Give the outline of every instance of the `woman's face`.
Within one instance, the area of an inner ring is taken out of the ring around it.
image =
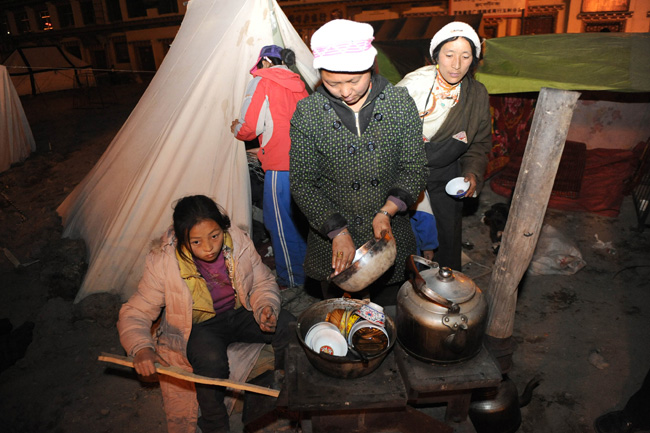
[[[323,84],[332,96],[341,100],[350,107],[353,108],[363,105],[367,97],[371,81],[371,71],[359,73],[347,73],[333,72],[325,70],[321,70],[321,77]]]
[[[201,221],[192,227],[189,233],[189,241],[192,254],[199,259],[208,262],[215,261],[222,249],[224,233],[220,226],[212,219]]]
[[[461,81],[467,73],[472,63],[472,51],[470,43],[465,38],[459,37],[458,39],[445,43],[439,53],[437,61],[439,71],[444,79],[451,84],[455,84]]]

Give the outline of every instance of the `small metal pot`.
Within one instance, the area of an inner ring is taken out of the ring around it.
[[[352,293],[360,291],[364,289],[374,282],[390,268],[394,264],[397,252],[395,239],[385,231],[380,239],[373,238],[357,249],[352,264],[336,276],[330,276],[330,280],[344,290]]]
[[[395,323],[387,315],[385,323],[389,338],[389,344],[382,352],[372,355],[362,357],[350,351],[343,357],[335,356],[320,352],[315,352],[306,345],[304,339],[309,329],[315,324],[324,320],[328,312],[341,308],[357,310],[363,305],[364,301],[342,298],[336,298],[318,302],[312,305],[300,314],[297,320],[296,330],[299,343],[303,348],[309,361],[316,369],[329,376],[348,379],[360,377],[369,374],[379,367],[392,348],[396,337]]]
[[[471,358],[480,352],[487,321],[488,306],[483,294],[470,278],[463,274],[445,267],[440,268],[438,264],[421,257],[412,255],[407,261],[407,266],[412,274],[412,279],[403,284],[397,296],[396,317],[397,337],[404,349],[413,356],[428,362],[449,363],[462,361]],[[430,268],[419,272],[416,262]]]

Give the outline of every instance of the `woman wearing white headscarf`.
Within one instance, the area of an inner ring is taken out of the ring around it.
[[[290,179],[291,191],[296,202],[310,223],[307,251],[304,268],[308,276],[321,282],[325,298],[337,295],[326,283],[332,272],[338,274],[353,261],[356,248],[386,230],[394,235],[397,245],[397,258],[394,265],[381,277],[377,286],[396,285],[405,279],[404,268],[407,255],[415,253],[415,241],[407,211],[424,188],[425,172],[425,159],[420,122],[415,104],[405,89],[393,87],[385,78],[373,72],[376,50],[372,45],[373,29],[369,24],[343,20],[332,20],[316,31],[311,40],[315,68],[320,71],[322,83],[311,96],[299,101],[291,122]],[[395,295],[379,302],[395,304]]]
[[[451,22],[435,34],[431,41],[430,50],[433,65],[423,67],[407,75],[396,86],[405,86],[416,103],[422,121],[428,170],[427,187],[437,226],[439,246],[434,258],[440,265],[461,271],[462,201],[451,197],[445,193],[445,185],[451,178],[462,176],[471,184],[464,197],[476,196],[482,189],[485,170],[488,162],[488,154],[492,146],[491,135],[491,120],[488,93],[484,86],[473,78],[473,73],[477,65],[481,50],[480,39],[470,25],[460,22]]]

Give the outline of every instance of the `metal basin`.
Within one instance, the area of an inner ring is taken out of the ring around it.
[[[335,356],[320,352],[315,352],[306,345],[304,339],[309,329],[315,324],[323,321],[328,313],[339,308],[359,309],[364,303],[359,300],[340,298],[319,301],[308,308],[298,316],[296,330],[298,339],[305,352],[308,359],[315,368],[328,376],[350,379],[364,376],[372,372],[379,367],[392,348],[396,337],[396,329],[393,320],[387,315],[385,323],[389,338],[389,344],[382,352],[368,357],[366,363],[350,352],[344,357]]]
[[[394,264],[397,253],[395,238],[386,233],[379,239],[373,238],[357,249],[352,264],[342,272],[335,276],[330,276],[330,280],[345,291],[354,293],[363,290],[375,281],[383,274]]]

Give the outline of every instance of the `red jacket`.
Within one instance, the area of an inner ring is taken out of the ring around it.
[[[308,95],[304,84],[299,75],[291,71],[285,66],[275,66],[270,68],[259,69],[252,73],[254,78],[249,84],[247,88],[239,119],[234,132],[237,139],[242,140],[252,140],[259,135],[260,149],[257,155],[261,163],[263,170],[289,171],[290,127],[290,122],[296,107],[296,103]]]

